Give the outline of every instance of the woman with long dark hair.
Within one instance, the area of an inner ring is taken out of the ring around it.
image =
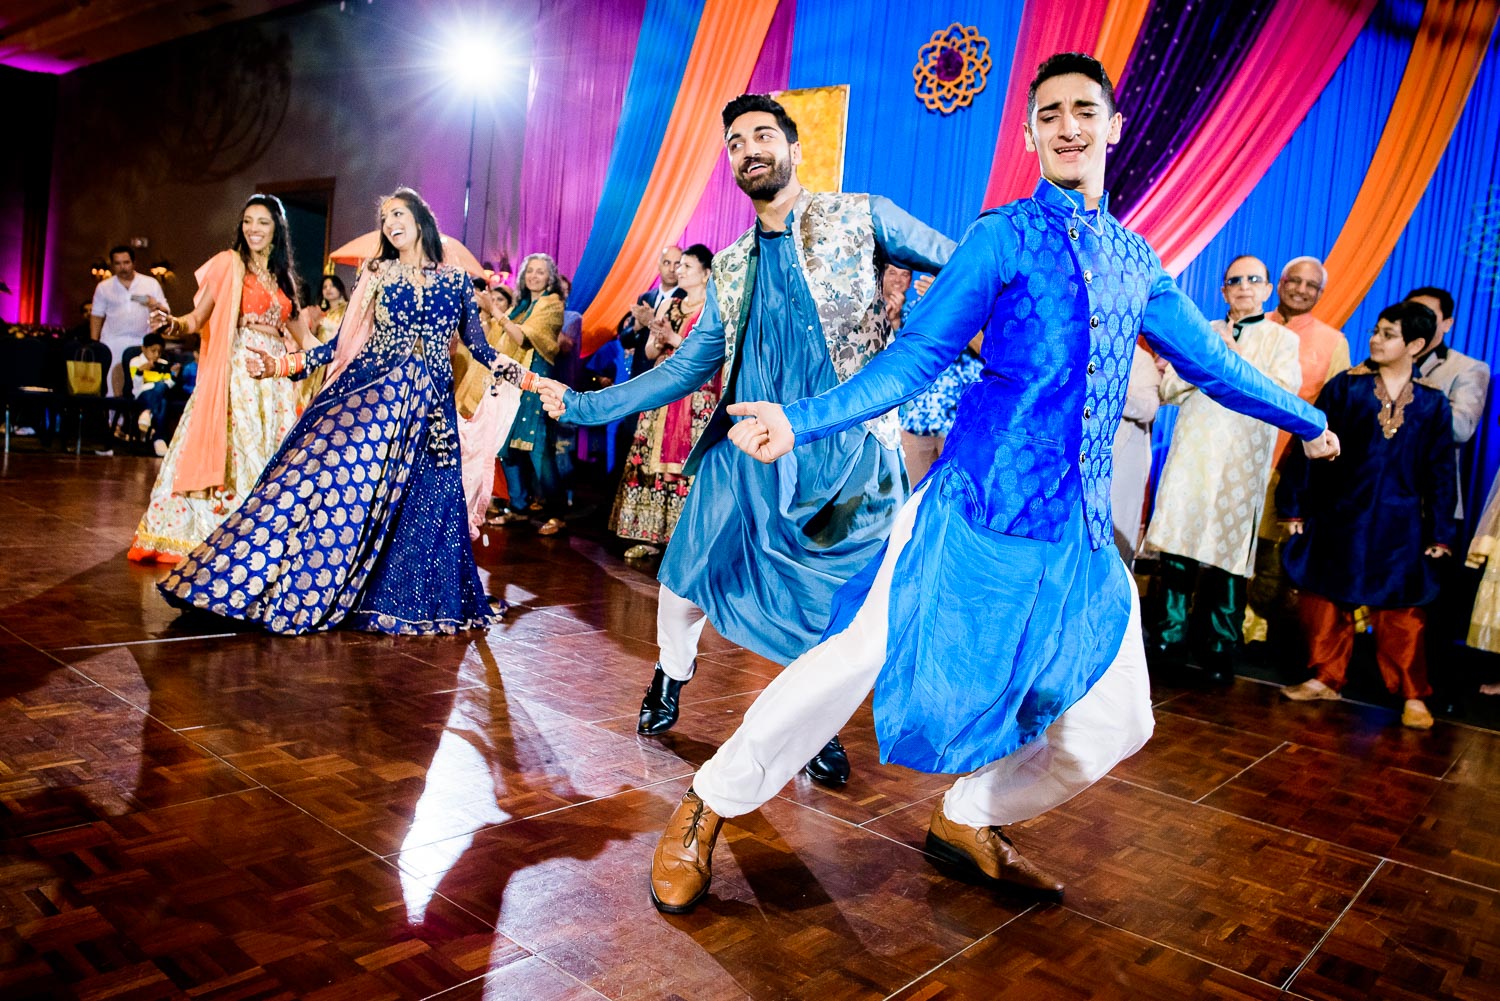
[[[134,535],[128,557],[139,562],[177,563],[241,504],[297,417],[297,390],[287,378],[258,382],[245,366],[252,352],[278,358],[312,341],[301,319],[285,210],[274,195],[254,194],[245,204],[229,250],[218,253],[195,272],[198,288],[191,313],[173,317],[159,302],[152,312],[153,327],[166,326],[170,336],[200,335],[198,380],[163,461],[145,513]]]
[[[456,333],[477,361],[519,380],[522,371],[487,344],[470,279],[457,266],[447,265],[433,212],[415,191],[402,187],[380,203],[380,252],[362,270],[343,323],[332,341],[289,356],[255,351],[249,363],[250,374],[268,380],[324,369],[326,381],[269,465],[248,500],[159,586],[171,602],[258,624],[275,633],[298,634],[340,626],[391,633],[447,633],[490,625],[500,612],[485,592],[473,558],[462,480],[449,344]]]

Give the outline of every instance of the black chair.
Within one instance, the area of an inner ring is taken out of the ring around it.
[[[48,337],[27,337],[0,339],[0,376],[4,385],[4,453],[10,452],[13,409],[18,406],[33,405],[41,408],[44,427],[50,427],[52,414],[59,411],[65,393],[66,367],[61,362],[60,342]]]
[[[64,407],[77,411],[77,429],[75,441],[75,454],[81,454],[85,415],[96,413],[111,417],[119,413],[129,418],[137,408],[133,397],[127,368],[124,393],[117,396],[109,394],[107,383],[112,352],[108,346],[94,341],[73,342],[67,350],[67,360],[79,362],[94,362],[100,364],[102,377],[101,390],[98,394],[79,394],[68,392],[63,403]],[[140,349],[136,347],[124,351],[124,362],[127,367],[132,351],[138,354]],[[112,418],[106,425],[113,423]]]

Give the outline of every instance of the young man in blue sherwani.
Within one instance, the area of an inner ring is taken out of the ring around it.
[[[823,392],[857,373],[891,338],[874,267],[876,252],[905,267],[936,273],[946,262],[955,244],[878,195],[807,192],[796,177],[801,154],[795,122],[768,96],[750,94],[737,97],[723,111],[725,146],[736,181],[755,206],[758,223],[715,257],[706,304],[690,335],[668,360],[625,384],[582,395],[549,380],[541,390],[550,415],[581,425],[603,424],[683,398],[721,373],[722,402],[692,450],[682,472],[695,475],[694,485],[661,563],[657,626],[659,658],[640,710],[638,733],[661,734],[677,721],[681,688],[695,675],[697,646],[706,618],[722,636],[784,666],[811,648],[823,634],[833,594],[879,552],[909,492],[895,414],[820,439],[800,467],[765,468],[729,444],[724,406],[735,400],[794,400]],[[811,778],[836,787],[848,780],[848,758],[832,730],[803,761]]]
[[[1106,147],[1118,140],[1121,126],[1109,78],[1093,57],[1067,52],[1046,60],[1029,88],[1025,146],[1039,157],[1042,177],[1033,195],[981,216],[909,319],[901,337],[847,382],[796,403],[746,402],[728,408],[743,420],[729,433],[734,444],[789,476],[802,468],[806,446],[878,416],[919,393],[982,327],[984,377],[966,392],[943,454],[895,520],[887,548],[837,594],[825,639],[768,685],[731,739],[702,767],[661,837],[651,868],[651,895],[658,909],[675,914],[692,909],[709,889],[712,848],[723,820],[754,810],[778,792],[809,754],[844,724],[872,688],[883,760],[931,772],[963,773],[934,809],[926,848],[965,877],[1059,899],[1063,885],[1021,856],[1003,830],[1069,800],[1147,742],[1153,726],[1136,590],[1113,544],[1110,506],[1111,442],[1122,411],[1136,338],[1141,333],[1189,380],[1230,408],[1260,417],[1302,438],[1310,458],[1337,454],[1322,413],[1275,385],[1232,353],[1167,274],[1147,243],[1110,216],[1103,185]]]

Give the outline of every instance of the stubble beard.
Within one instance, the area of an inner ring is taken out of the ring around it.
[[[792,163],[788,160],[774,160],[768,173],[754,180],[747,179],[737,171],[735,178],[737,185],[747,196],[756,201],[770,201],[790,183],[792,176]]]

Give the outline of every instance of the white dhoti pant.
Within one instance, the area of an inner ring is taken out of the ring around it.
[[[668,677],[678,681],[688,681],[693,675],[698,644],[707,621],[705,612],[689,600],[678,595],[662,584],[658,596],[657,639],[659,650],[659,665]]]
[[[848,720],[874,686],[886,659],[890,583],[901,552],[910,540],[925,488],[913,495],[897,517],[879,572],[862,606],[845,630],[827,639],[788,666],[756,699],[738,730],[699,771],[692,786],[707,805],[721,817],[734,817],[755,810],[778,793]],[[943,811],[950,820],[973,827],[1012,824],[1034,817],[1076,796],[1145,744],[1154,726],[1140,621],[1139,599],[1133,584],[1130,621],[1113,661],[1090,690],[1047,728],[1042,737],[956,781],[944,797]]]

